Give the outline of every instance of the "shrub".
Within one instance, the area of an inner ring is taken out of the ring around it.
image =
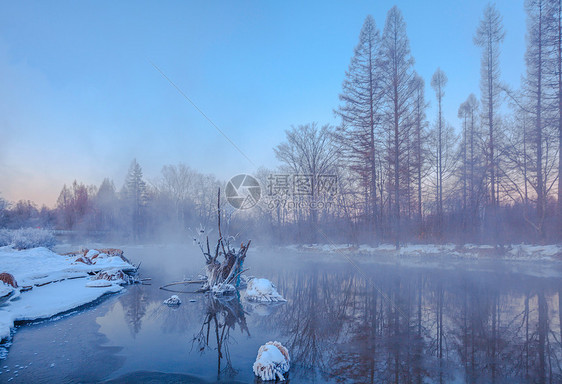
[[[0,230],[0,246],[10,245],[19,250],[41,247],[51,248],[56,244],[56,240],[52,232],[44,229],[28,228],[24,228],[16,230]]]
[[[0,247],[6,246],[11,244],[11,238],[10,231],[6,229],[0,229]]]

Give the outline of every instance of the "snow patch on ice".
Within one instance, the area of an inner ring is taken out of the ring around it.
[[[109,287],[113,285],[115,285],[110,281],[102,279],[97,279],[99,280],[93,280],[89,281],[84,285],[87,287]]]
[[[171,297],[165,300],[164,301],[163,303],[169,306],[177,306],[181,304],[181,302],[180,298],[176,295],[172,295]]]

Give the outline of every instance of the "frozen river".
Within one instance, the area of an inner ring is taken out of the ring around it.
[[[162,285],[202,273],[204,259],[195,246],[122,247],[134,264],[142,261],[142,276],[153,278],[150,286],[128,286],[123,293],[105,297],[99,304],[78,310],[59,319],[24,325],[17,328],[7,359],[0,361],[0,382],[20,383],[127,382],[217,382],[255,382],[252,368],[259,346],[270,340],[279,340],[289,349],[292,361],[289,379],[295,382],[375,383],[380,382],[487,382],[507,383],[530,382],[562,382],[561,312],[562,279],[556,267],[539,277],[537,273],[525,274],[523,265],[514,270],[501,263],[479,268],[467,268],[457,263],[453,268],[408,266],[387,260],[383,263],[369,261],[364,257],[354,257],[355,267],[344,257],[269,251],[250,248],[247,259],[248,274],[271,279],[288,302],[276,305],[257,305],[235,299],[225,302],[196,293],[178,293],[183,303],[177,308],[170,308],[161,303],[173,293],[158,289]]]

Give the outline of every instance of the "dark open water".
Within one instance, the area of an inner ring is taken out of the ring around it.
[[[131,286],[123,293],[104,298],[98,305],[87,307],[59,319],[19,326],[6,360],[0,361],[0,382],[22,383],[127,382],[255,382],[252,368],[259,346],[270,340],[280,340],[291,352],[290,380],[294,383],[310,382],[359,383],[397,382],[428,383],[440,382],[477,383],[562,382],[561,314],[562,280],[557,270],[546,270],[548,277],[535,277],[507,270],[506,264],[474,268],[472,263],[450,269],[400,266],[393,262],[380,264],[367,261],[368,257],[357,257],[359,271],[344,259],[332,256],[326,262],[322,254],[300,255],[250,249],[247,260],[248,274],[271,279],[288,302],[282,305],[251,305],[243,300],[218,301],[201,294],[177,293],[184,303],[178,308],[169,308],[161,302],[172,294],[159,289],[160,285],[195,275],[203,270],[203,258],[195,247],[124,247],[127,256],[137,263],[142,260],[142,274],[153,279],[151,286]]]

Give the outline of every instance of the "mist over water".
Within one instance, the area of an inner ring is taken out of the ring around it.
[[[96,268],[84,250],[119,247],[151,284],[128,284],[122,291],[50,319],[18,324],[13,337],[0,341],[0,382],[26,383],[125,382],[259,382],[251,369],[260,345],[279,340],[292,355],[288,382],[345,383],[562,383],[562,0],[438,2],[380,1],[286,4],[281,2],[138,4],[3,5],[0,14],[0,211],[0,255],[16,262],[19,251],[45,246],[61,254],[71,269],[80,262]],[[246,276],[270,279],[287,302],[261,303],[247,301],[245,289],[237,289],[242,267]],[[21,293],[15,285],[0,285],[0,325],[10,324],[14,308],[41,289],[40,283]],[[8,267],[19,273],[39,274],[41,259],[35,265]],[[183,304],[172,308],[162,302],[177,293]],[[117,281],[93,283],[115,289]],[[203,279],[208,293],[195,293]],[[20,276],[3,275],[12,283]]]
[[[323,261],[323,254],[302,254],[259,247],[248,252],[249,275],[267,278],[274,282],[288,303],[273,305],[250,303],[243,299],[220,300],[204,294],[178,293],[183,303],[175,309],[161,303],[173,293],[158,289],[161,285],[193,276],[202,271],[204,260],[195,246],[137,246],[124,249],[133,262],[142,262],[143,274],[153,279],[150,286],[130,286],[124,293],[104,299],[99,304],[58,320],[23,326],[16,333],[8,357],[2,364],[10,367],[10,373],[3,370],[1,378],[14,377],[14,382],[130,381],[154,379],[164,382],[182,379],[206,382],[251,382],[255,379],[251,368],[259,346],[270,340],[278,340],[289,349],[291,356],[290,378],[296,382],[499,382],[560,381],[562,372],[557,362],[561,357],[559,300],[561,287],[560,277],[542,278],[508,271],[500,264],[493,268],[467,267],[454,270],[438,268],[415,268],[393,263],[379,263],[356,259],[359,271],[349,262],[330,257],[330,262]],[[13,377],[15,365],[26,366]],[[187,290],[183,284],[178,290]]]

